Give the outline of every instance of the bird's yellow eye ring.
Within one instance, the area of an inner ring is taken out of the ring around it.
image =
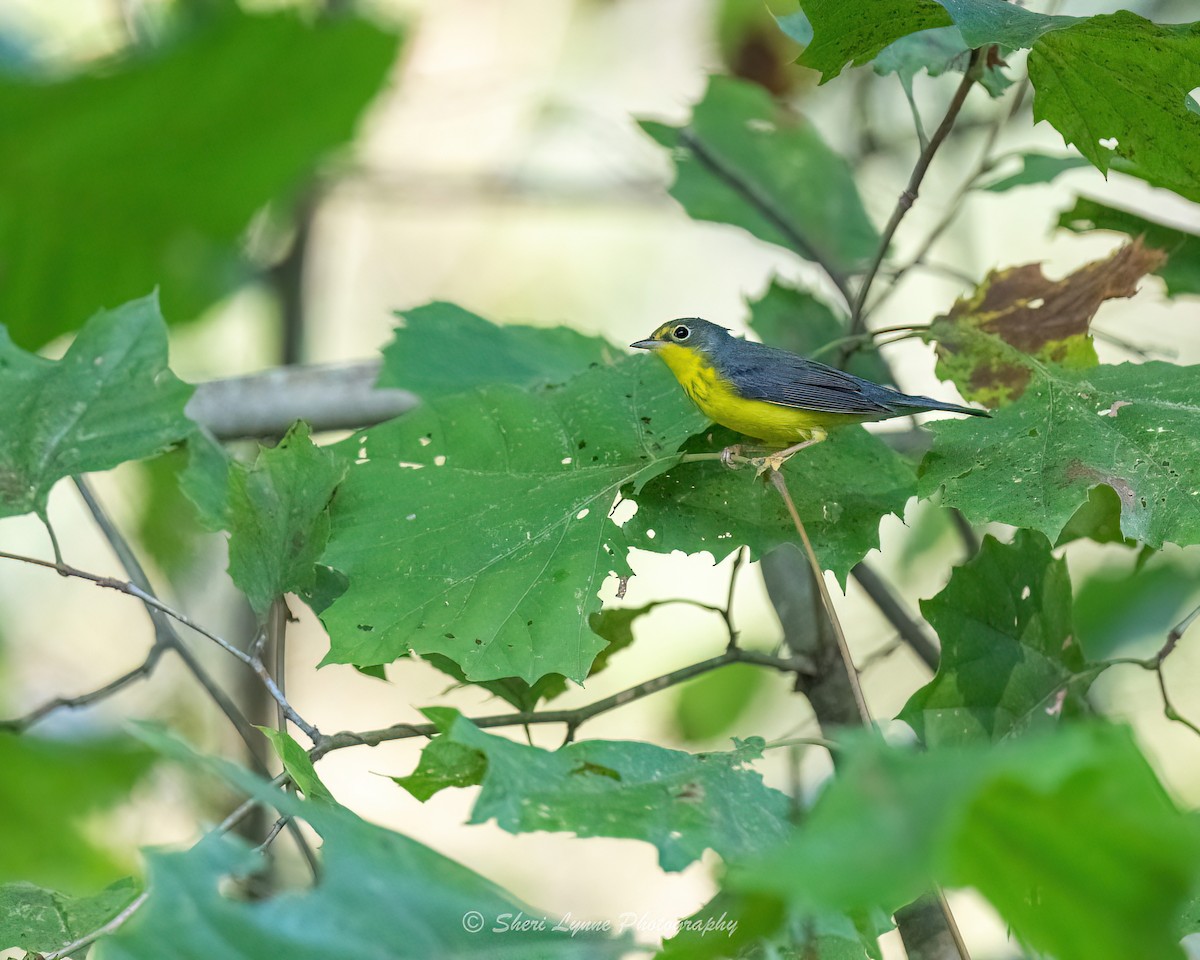
[[[681,324],[675,327],[672,331],[672,338],[678,341],[684,341],[689,338],[691,332],[688,326]]]

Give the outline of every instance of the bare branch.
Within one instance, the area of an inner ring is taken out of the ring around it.
[[[977,71],[981,50],[972,50],[970,62],[941,123],[920,154],[906,187],[900,196],[887,225],[882,233],[876,254],[861,282],[856,295],[851,302],[850,334],[862,332],[864,319],[863,308],[877,273],[901,221],[918,197],[920,186],[937,151],[952,129],[969,91],[977,78]]]
[[[414,408],[419,401],[411,392],[398,389],[373,387],[380,368],[379,360],[362,363],[280,367],[243,377],[199,383],[184,412],[220,440],[251,437],[282,436],[296,419],[306,420],[315,431],[349,429],[371,425],[396,417]]]
[[[749,663],[788,672],[806,668],[809,664],[801,658],[782,658],[731,646],[721,655],[676,670],[646,681],[590,704],[573,709],[528,711],[468,719],[477,727],[488,728],[553,723],[564,723],[572,732],[585,722],[599,715],[731,663]],[[434,723],[398,724],[385,728],[359,732],[345,731],[325,736],[308,753],[314,762],[333,751],[355,746],[375,746],[383,742],[420,737],[434,737],[439,731]]]
[[[912,618],[876,571],[864,562],[860,562],[851,570],[852,574],[870,598],[896,630],[904,641],[931,670],[936,670],[939,662],[939,649],[928,637],[916,620]]]

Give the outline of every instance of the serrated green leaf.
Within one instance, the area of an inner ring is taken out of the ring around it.
[[[0,424],[0,518],[34,512],[44,518],[49,490],[58,480],[72,475],[110,469],[126,461],[150,457],[184,438],[195,428],[182,411],[192,390],[169,371],[167,335],[155,295],[91,317],[60,361],[52,361],[19,350],[0,326],[0,406],[6,413]]]
[[[19,948],[32,953],[50,953],[70,943],[100,927],[127,906],[139,894],[139,885],[131,878],[123,878],[93,896],[77,897],[24,882],[18,882],[0,885],[0,950]]]
[[[438,654],[425,654],[424,659],[440,671],[452,677],[460,683],[472,683],[513,705],[518,711],[532,711],[540,702],[552,700],[567,691],[568,679],[560,674],[548,674],[531,684],[520,678],[512,677],[486,681],[469,681],[460,666],[448,657]],[[637,608],[607,608],[589,615],[588,622],[592,631],[607,642],[596,656],[588,673],[589,679],[607,668],[609,657],[633,643],[632,622],[655,607],[653,603]]]
[[[327,449],[312,445],[308,424],[298,422],[275,448],[261,448],[254,465],[233,464],[229,477],[229,573],[235,584],[243,591],[260,618],[266,614],[274,599],[290,592],[306,592],[314,586],[316,578],[315,564],[326,547],[330,527],[329,504],[335,489],[346,474],[349,464]]]
[[[1059,217],[1058,226],[1079,233],[1095,230],[1119,232],[1141,240],[1146,246],[1165,252],[1168,260],[1153,271],[1165,281],[1167,295],[1200,294],[1200,235],[1164,225],[1128,211],[1106,205],[1088,198],[1080,197],[1069,211],[1064,211]]]
[[[0,823],[9,824],[0,847],[0,880],[18,879],[70,890],[93,889],[125,873],[112,862],[111,854],[98,848],[81,830],[81,820],[89,813],[108,808],[126,799],[134,784],[146,773],[152,758],[148,751],[125,739],[108,739],[91,742],[55,741],[0,731],[0,819]]]
[[[392,778],[395,783],[403,788],[419,801],[424,802],[445,788],[474,786],[482,783],[488,768],[487,758],[480,750],[444,736],[437,736],[423,748],[417,768],[410,775]]]
[[[396,314],[405,322],[396,328],[392,342],[385,347],[378,386],[405,388],[426,399],[462,392],[490,384],[505,383],[523,388],[562,383],[595,364],[612,362],[618,355],[611,345],[599,337],[588,337],[566,327],[541,328],[515,325],[498,326],[454,304],[437,302]]]
[[[312,762],[304,748],[286,732],[270,727],[256,726],[267,738],[292,781],[307,799],[336,805],[335,798],[319,777]]]
[[[717,562],[746,544],[757,558],[782,543],[796,543],[797,531],[776,489],[749,469],[729,470],[716,461],[685,462],[648,482],[635,497],[639,509],[623,528],[629,544],[651,551],[710,552]],[[828,440],[796,455],[782,468],[787,485],[822,565],[844,583],[850,569],[878,544],[879,519],[890,513],[901,514],[914,489],[914,475],[910,465],[876,437],[856,425],[836,430]],[[730,431],[716,428],[686,444],[685,452],[714,453],[741,439]]]
[[[326,18],[314,29],[293,12],[266,16],[246,16],[233,4],[223,4],[224,12],[150,56],[100,66],[92,74],[52,83],[8,80],[0,88],[0,251],[0,314],[17,343],[34,348],[73,328],[99,304],[124,302],[161,282],[168,317],[188,320],[251,273],[239,254],[241,236],[255,210],[299,185],[326,152],[350,139],[359,112],[379,87],[396,54],[397,38],[350,17]]]
[[[1200,828],[1174,808],[1126,731],[1117,727],[1064,727],[1053,735],[1023,738],[994,746],[943,748],[917,754],[887,746],[875,738],[844,739],[837,775],[791,841],[757,863],[732,867],[728,883],[735,889],[780,892],[795,905],[842,910],[882,905],[889,911],[908,901],[932,882],[977,888],[1028,947],[1068,960],[1180,959],[1174,926],[1199,872]]]
[[[765,343],[828,363],[838,358],[832,345],[849,333],[847,321],[808,291],[788,286],[775,279],[761,298],[748,304],[751,312],[749,324]],[[861,349],[852,353],[844,369],[858,376],[878,382],[887,382],[892,375],[875,349]]]
[[[629,574],[621,532],[607,517],[619,489],[638,486],[677,460],[677,447],[704,423],[663,366],[651,358],[629,357],[576,375],[565,387],[528,392],[503,383],[432,401],[401,419],[367,430],[341,446],[355,460],[334,502],[332,536],[323,562],[349,577],[349,587],[322,615],[332,639],[326,662],[388,663],[410,650],[449,656],[472,682],[518,676],[530,684],[551,672],[582,681],[605,642],[588,628],[588,617],[601,606],[596,592],[610,571]]]
[[[690,142],[733,174],[800,234],[825,262],[844,272],[852,272],[870,258],[878,246],[879,236],[867,215],[846,161],[827,146],[811,123],[780,110],[760,86],[721,77],[711,77],[704,99],[694,107],[690,124],[683,129],[646,121],[641,127],[672,154],[677,174],[670,192],[692,218],[736,225],[761,239],[811,258],[809,253],[797,249],[757,207],[709,170]]]
[[[1192,200],[1200,200],[1200,117],[1190,111],[1186,102],[1190,91],[1200,84],[1200,24],[1156,24],[1128,11],[1090,17],[1041,37],[1031,51],[1027,67],[1034,90],[1034,121],[1047,120],[1096,167],[1106,173],[1114,158],[1125,158],[1138,166],[1140,176]]]
[[[582,741],[549,751],[485,733],[461,715],[449,720],[444,715],[431,717],[443,731],[440,738],[477,752],[486,761],[480,770],[482,787],[469,823],[484,823],[492,819],[509,833],[545,830],[574,832],[579,837],[605,836],[646,840],[658,849],[661,868],[668,871],[680,871],[710,848],[728,860],[764,851],[783,838],[790,804],[786,795],[767,787],[748,764],[762,755],[763,740],[738,741],[735,750],[694,755],[634,741]],[[441,749],[425,770],[417,769],[422,787],[436,783],[435,770],[446,760],[452,765],[439,776],[448,780],[465,767],[461,755]]]
[[[860,65],[871,60],[886,47],[902,37],[915,32],[950,25],[952,21],[946,11],[934,0],[873,0],[869,13],[859,6],[839,0],[801,0],[801,6],[812,25],[813,39],[797,62],[801,65],[821,71],[821,84],[837,77],[846,65]]]
[[[942,639],[941,658],[936,676],[911,697],[899,715],[929,747],[993,742],[1038,731],[1056,723],[1060,717],[1087,709],[1083,699],[1096,671],[1087,669],[1072,623],[1072,591],[1065,561],[1054,558],[1049,541],[1038,533],[1020,529],[1010,545],[987,535],[978,554],[954,572],[943,592],[921,603],[922,614]]]
[[[1082,167],[1091,167],[1090,161],[1082,157],[1066,156],[1054,156],[1037,153],[1024,153],[1020,155],[1021,167],[1019,171],[986,184],[981,189],[995,193],[1005,192],[1017,187],[1050,183],[1063,173]]]
[[[1154,362],[1105,366],[1072,372],[1045,365],[1035,366],[1036,377],[1018,402],[999,409],[990,422],[966,424],[948,420],[931,424],[935,444],[923,463],[918,486],[921,497],[943,489],[943,504],[960,508],[973,522],[1001,522],[1038,530],[1054,541],[1097,484],[1110,486],[1121,500],[1121,533],[1155,548],[1167,542],[1187,545],[1200,542],[1200,459],[1190,454],[1200,433],[1200,367]]]

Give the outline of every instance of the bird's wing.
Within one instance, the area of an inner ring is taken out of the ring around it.
[[[817,362],[780,350],[764,347],[727,365],[727,375],[743,397],[800,409],[852,415],[877,416],[895,413],[907,398],[898,392]]]

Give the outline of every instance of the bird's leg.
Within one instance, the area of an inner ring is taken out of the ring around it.
[[[720,454],[720,461],[722,465],[730,469],[737,469],[740,465],[732,461],[734,457],[741,457],[743,452],[743,445],[739,443],[730,445],[723,448]]]
[[[827,433],[822,427],[813,427],[808,432],[807,438],[800,442],[775,453],[752,460],[756,467],[756,475],[761,475],[768,469],[779,470],[785,462],[801,450],[821,442],[827,438]]]

